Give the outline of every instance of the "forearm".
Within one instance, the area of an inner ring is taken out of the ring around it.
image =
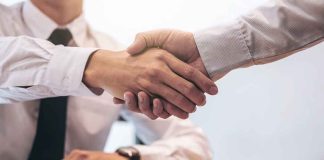
[[[253,11],[248,15],[240,18],[235,22],[228,25],[216,27],[196,33],[195,36],[196,42],[205,65],[209,73],[215,80],[218,74],[226,73],[236,68],[244,67],[257,64],[263,64],[272,62],[281,59],[299,51],[321,42],[324,36],[324,1],[284,0],[273,1]]]
[[[0,37],[0,79],[1,99],[0,103],[5,103],[19,101],[24,101],[49,97],[69,95],[87,95],[92,94],[86,86],[82,82],[82,78],[86,63],[89,57],[95,49],[72,48],[72,47],[55,46],[47,41],[24,36],[19,37]]]

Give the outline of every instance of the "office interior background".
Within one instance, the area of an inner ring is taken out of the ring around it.
[[[324,160],[324,69],[324,43],[308,50],[271,64],[233,71],[220,81],[216,82],[219,87],[219,95],[214,97],[209,96],[206,106],[198,110],[190,119],[196,124],[203,128],[209,139],[215,156],[213,160]],[[110,34],[126,45],[131,43],[136,33],[157,28],[173,28],[191,31],[195,31],[229,21],[266,2],[266,0],[167,0],[161,1],[157,0],[85,0],[85,11],[86,17],[92,26],[99,31]],[[134,143],[134,130],[130,123],[118,122],[114,127],[113,132],[107,143],[106,151],[111,151],[120,146]],[[4,4],[13,4],[22,0],[0,0]]]

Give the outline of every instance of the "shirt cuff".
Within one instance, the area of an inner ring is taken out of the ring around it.
[[[211,28],[194,33],[194,37],[201,57],[203,61],[207,71],[212,79],[215,80],[221,75],[225,74],[233,69],[248,65],[253,65],[252,57],[247,46],[245,39],[245,35],[239,22],[234,23],[225,25]]]
[[[66,47],[59,47],[55,47],[46,49],[51,53],[54,53],[50,60],[43,80],[45,86],[51,86],[52,92],[56,95],[65,95],[84,96],[95,95],[90,89],[83,84],[82,80],[85,68],[90,55],[98,49],[92,48]]]

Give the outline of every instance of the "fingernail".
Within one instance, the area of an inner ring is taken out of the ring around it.
[[[153,98],[153,107],[158,107],[157,100],[156,102]]]
[[[192,113],[196,112],[197,111],[197,107],[195,107],[193,112]]]
[[[201,106],[204,106],[206,103],[206,98],[205,98]]]
[[[212,95],[215,95],[219,92],[218,91],[217,87],[214,86],[209,89],[209,93]]]
[[[138,96],[139,103],[141,103],[141,105],[144,101],[143,97],[139,95]]]

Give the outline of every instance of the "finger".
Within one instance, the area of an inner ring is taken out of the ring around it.
[[[165,119],[167,119],[172,116],[166,111],[163,111],[161,115],[160,114],[160,118]]]
[[[159,98],[155,98],[153,101],[153,105],[155,109],[156,107],[156,110],[159,110],[158,113],[155,114],[157,115],[161,118],[166,119],[170,117],[171,115],[169,114],[165,111],[164,111],[162,102],[161,101]]]
[[[180,108],[186,112],[191,113],[195,110],[196,105],[194,104],[189,100],[181,94],[175,90],[164,84],[162,84],[158,83],[160,84],[155,84],[150,86],[149,89],[150,91],[148,92],[158,95],[167,100],[176,106]]]
[[[150,119],[154,120],[158,118],[155,114],[154,116],[153,110],[151,108],[150,102],[150,98],[146,93],[141,91],[141,92],[138,93],[138,104],[139,108],[143,114],[144,114],[150,118]]]
[[[166,61],[171,69],[179,75],[190,81],[195,83],[201,90],[209,94],[213,95],[217,94],[217,87],[213,81],[198,70],[187,64],[176,58],[172,55],[171,54],[167,54],[167,59]]]
[[[162,79],[161,79],[164,83],[172,88],[176,89],[179,92],[190,100],[197,105],[201,106],[205,105],[206,101],[206,97],[203,92],[199,89],[192,83],[176,74],[171,71],[165,76],[161,76]]]
[[[187,119],[189,116],[190,115],[186,112],[180,109],[174,105],[170,103],[167,103],[165,107],[165,110],[171,115],[173,115],[181,119]]]
[[[161,115],[163,111],[163,107],[162,103],[159,98],[154,98],[153,101],[153,111],[154,115],[161,117],[159,116]],[[157,102],[154,102],[155,101]]]
[[[157,116],[161,118],[166,119],[170,117],[171,115],[167,112],[164,110],[164,104],[169,103],[167,102],[164,103],[162,99],[156,98],[153,100],[153,104],[155,104],[153,108],[153,113]]]
[[[154,42],[156,38],[154,34],[150,34],[149,32],[144,32],[146,33],[138,33],[135,38],[134,42],[127,48],[127,52],[132,55],[134,55],[138,54],[142,52],[146,49],[149,48],[156,47],[158,46],[155,46]]]
[[[133,43],[128,47],[127,52],[132,55],[135,55],[140,53],[144,51],[145,49],[150,48],[158,47],[166,49],[163,46],[163,45],[166,41],[171,33],[171,31],[167,30],[154,30],[152,31],[151,31],[140,33],[137,34]]]
[[[124,93],[124,96],[125,102],[129,110],[132,110],[130,111],[141,113],[141,112],[137,105],[137,97],[131,92],[128,92]]]
[[[113,98],[113,103],[116,104],[125,104],[125,101],[121,99],[114,97]]]
[[[138,54],[142,52],[147,48],[148,48],[147,44],[146,43],[147,40],[146,39],[143,35],[139,34],[137,34],[133,43],[127,48],[127,52],[132,55],[134,55]]]
[[[169,118],[171,115],[165,111],[163,105],[164,103],[162,99],[158,98],[154,98],[153,101],[153,114],[158,117],[165,119]],[[140,94],[146,94],[144,95],[148,97],[148,98],[150,97],[147,93],[143,92]],[[158,101],[156,102],[154,104],[154,101]],[[167,103],[166,101],[165,103]]]

